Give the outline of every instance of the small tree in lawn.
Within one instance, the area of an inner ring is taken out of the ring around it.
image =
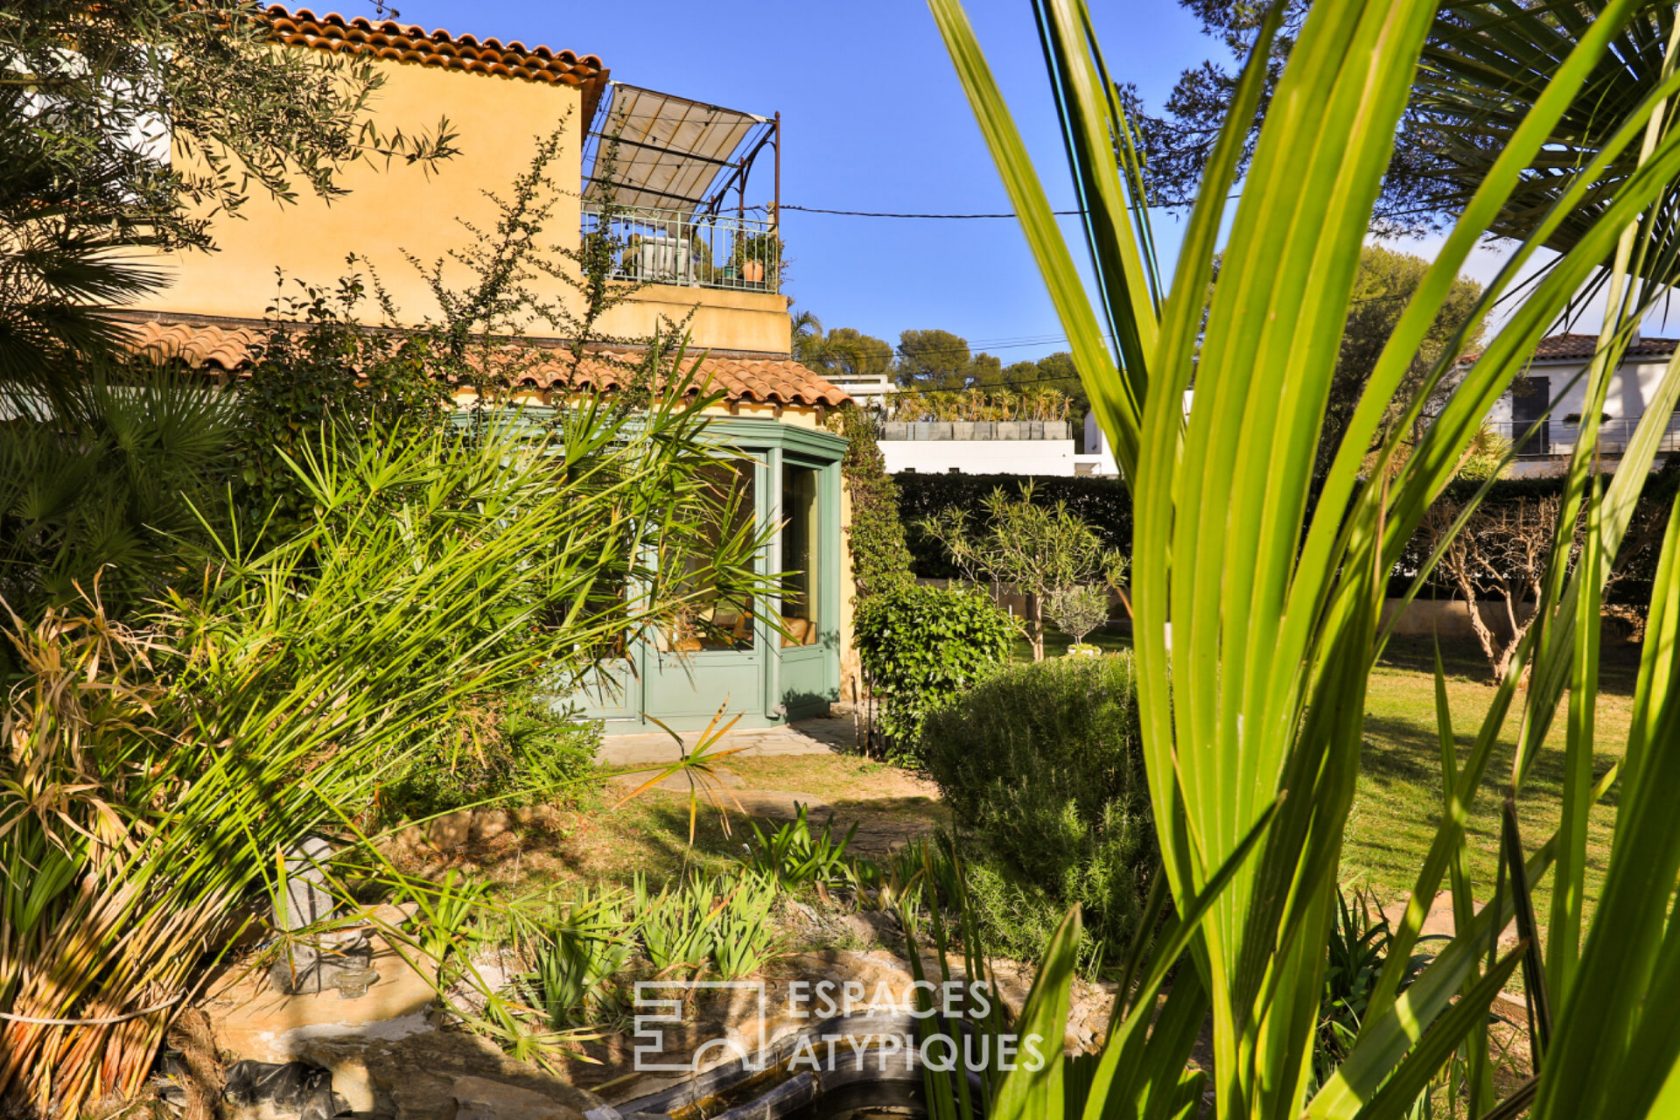
[[[1043,659],[1045,598],[1055,589],[1095,583],[1122,569],[1123,557],[1105,548],[1092,528],[1060,502],[1048,507],[1032,502],[1032,485],[1023,485],[1017,498],[1012,499],[999,487],[984,502],[984,525],[971,526],[967,511],[951,507],[920,523],[922,531],[941,542],[958,568],[972,581],[988,580],[1022,594],[1027,600],[1027,629],[1035,660]]]
[[[1496,678],[1502,678],[1517,646],[1535,620],[1534,604],[1539,601],[1561,503],[1556,494],[1521,498],[1513,502],[1485,505],[1472,514],[1456,535],[1451,532],[1463,506],[1451,500],[1438,501],[1425,518],[1424,527],[1432,550],[1450,535],[1436,570],[1450,582],[1467,605],[1470,624]],[[1503,633],[1495,630],[1482,610],[1485,602],[1504,613]],[[1571,562],[1579,546],[1578,541],[1571,551]]]
[[[1106,623],[1109,613],[1109,595],[1106,587],[1095,584],[1079,584],[1055,589],[1046,597],[1045,612],[1058,629],[1074,640],[1074,652],[1085,651],[1085,638],[1092,631]]]

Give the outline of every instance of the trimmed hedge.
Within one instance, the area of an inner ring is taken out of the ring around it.
[[[985,498],[1000,486],[1011,498],[1018,496],[1022,485],[1032,484],[1034,505],[1050,506],[1065,500],[1069,512],[1086,522],[1101,539],[1104,545],[1130,554],[1132,534],[1131,499],[1126,487],[1117,478],[997,475],[930,474],[902,472],[892,476],[897,484],[900,512],[911,553],[914,573],[918,578],[955,578],[959,575],[938,541],[926,537],[917,527],[920,521],[952,506],[980,512]]]
[[[954,578],[959,576],[938,542],[923,535],[916,524],[951,505],[980,512],[984,498],[1000,485],[1013,497],[1024,484],[1032,483],[1034,504],[1050,505],[1065,500],[1070,511],[1088,522],[1107,545],[1131,554],[1132,508],[1129,492],[1117,478],[899,473],[893,476],[899,489],[899,507],[917,578]],[[1642,605],[1647,600],[1656,554],[1654,546],[1638,550],[1639,541],[1629,540],[1636,554],[1623,553],[1622,562],[1628,574],[1612,588],[1612,601]],[[1680,456],[1672,456],[1663,469],[1653,473],[1642,494],[1633,525],[1656,517],[1658,526],[1680,487]],[[1562,492],[1561,477],[1498,480],[1492,484],[1483,507]],[[1403,553],[1390,582],[1390,595],[1403,595],[1419,565],[1428,557],[1426,542],[1415,538]],[[1461,501],[1474,495],[1482,483],[1465,480],[1451,483],[1444,494]],[[1430,582],[1437,598],[1453,597],[1453,589],[1443,582]],[[1316,488],[1308,501],[1316,502]]]
[[[856,594],[859,600],[910,582],[912,563],[899,510],[899,492],[892,475],[886,473],[872,415],[852,404],[840,409],[829,425],[849,441],[841,468],[851,500],[851,522],[848,533]]]
[[[880,705],[876,722],[889,755],[908,761],[917,759],[923,722],[929,712],[948,703],[1003,664],[1020,629],[986,594],[970,589],[908,585],[890,588],[858,603],[855,619],[855,639],[866,681]]]

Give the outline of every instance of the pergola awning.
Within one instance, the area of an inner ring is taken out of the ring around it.
[[[612,83],[590,134],[585,204],[605,201],[609,188],[613,204],[629,208],[666,210],[689,214],[715,206],[724,191],[742,180],[759,150],[774,140],[775,120],[634,86]],[[608,184],[604,156],[616,138],[616,150]]]

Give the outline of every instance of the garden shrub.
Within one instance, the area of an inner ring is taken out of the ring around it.
[[[459,716],[452,734],[440,737],[414,757],[402,777],[386,791],[385,810],[395,817],[422,818],[485,802],[513,808],[554,797],[562,788],[574,787],[592,766],[600,739],[600,725],[567,712],[557,712],[548,699],[534,692],[512,695],[487,708],[468,709]]]
[[[280,297],[240,391],[241,430],[236,462],[238,506],[271,533],[285,534],[306,520],[314,499],[291,463],[322,448],[322,428],[329,424],[358,441],[380,440],[399,426],[412,430],[443,427],[452,410],[451,388],[427,337],[366,329],[355,321],[365,293],[358,277],[346,277],[331,292],[297,283],[298,292]]]
[[[859,827],[855,822],[837,841],[834,836],[832,819],[823,823],[820,830],[812,832],[807,805],[796,803],[796,818],[772,831],[749,819],[752,838],[743,848],[739,858],[746,867],[790,893],[812,888],[824,895],[830,886],[843,885],[849,881],[848,849]]]
[[[231,395],[206,381],[191,381],[176,374],[93,367],[49,400],[18,392],[7,397],[10,414],[0,418],[0,603],[31,624],[49,607],[75,604],[95,595],[108,616],[128,622],[140,608],[173,584],[192,585],[210,535],[227,531],[226,463],[239,446],[236,408]],[[10,666],[10,648],[0,650],[0,666]]]
[[[999,486],[1016,487],[1030,481],[1032,502],[1050,509],[1059,502],[1093,528],[1106,547],[1130,551],[1132,531],[1132,504],[1124,483],[1113,478],[944,474],[902,472],[892,476],[917,578],[955,578],[962,574],[939,540],[921,530],[922,524],[948,508],[981,509],[985,498]],[[1662,469],[1653,473],[1639,498],[1630,532],[1617,561],[1620,578],[1607,590],[1607,603],[1642,613],[1647,603],[1665,517],[1680,481],[1680,456],[1670,456]],[[1490,511],[1561,493],[1561,477],[1503,478],[1489,485],[1482,507]],[[1420,531],[1408,542],[1390,578],[1389,595],[1404,595],[1429,552],[1429,534]],[[1481,481],[1461,478],[1449,483],[1441,498],[1462,503],[1481,489]],[[1449,581],[1437,575],[1426,584],[1426,594],[1449,596],[1454,593]],[[1319,483],[1314,481],[1308,494],[1309,509],[1316,504]]]
[[[859,603],[855,620],[855,636],[861,663],[872,692],[880,703],[876,722],[891,755],[915,759],[924,720],[930,712],[953,701],[964,690],[997,669],[1007,658],[1018,627],[986,594],[975,590],[905,585]]]
[[[1036,952],[1044,942],[1031,932],[1041,918],[1053,927],[1069,904],[1082,903],[1090,932],[1111,945],[1127,939],[1139,919],[1156,850],[1142,755],[1132,661],[1128,654],[1098,658],[1063,658],[1011,667],[987,679],[949,707],[929,715],[922,737],[923,758],[961,830],[975,841],[968,853],[984,930],[1021,929],[1020,943]]]
[[[526,933],[531,970],[518,985],[531,1006],[541,1011],[550,1028],[564,1030],[602,1021],[622,1008],[623,994],[617,986],[635,947],[627,931],[629,922],[622,893],[615,890],[586,888],[578,899],[558,905],[554,912]]]

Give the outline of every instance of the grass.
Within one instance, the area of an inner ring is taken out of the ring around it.
[[[727,784],[718,792],[731,826],[707,807],[699,815],[693,848],[688,845],[688,801],[682,790],[657,789],[621,805],[622,787],[611,783],[587,804],[553,812],[544,828],[529,837],[516,854],[486,853],[481,863],[494,877],[526,883],[586,881],[624,883],[639,868],[658,881],[676,876],[687,863],[714,871],[724,869],[749,833],[746,820],[786,820],[793,798],[818,806],[812,818],[820,822],[831,809],[838,829],[860,822],[859,851],[874,855],[898,839],[936,828],[948,819],[931,785],[895,767],[853,756],[826,753],[730,759],[719,765]],[[1380,905],[1391,906],[1407,897],[1439,819],[1440,783],[1430,642],[1397,638],[1371,676],[1367,701],[1364,756],[1341,864],[1342,886],[1367,892]],[[1470,826],[1471,868],[1476,896],[1485,897],[1496,873],[1499,811],[1520,714],[1513,713],[1474,807]],[[1598,711],[1595,774],[1601,774],[1621,755],[1628,727],[1636,652],[1632,647],[1606,645]],[[1517,804],[1525,844],[1532,850],[1556,827],[1560,810],[1563,728],[1560,715]],[[1485,661],[1473,643],[1443,645],[1448,691],[1461,750],[1467,750],[1493,691]],[[1617,791],[1613,790],[1591,815],[1588,844],[1587,904],[1595,904],[1609,852]],[[1107,651],[1130,648],[1128,638],[1108,630],[1091,639]],[[1550,878],[1537,884],[1536,905],[1542,915],[1549,902]],[[1022,639],[1016,659],[1030,660],[1030,651]]]
[[[1112,622],[1105,627],[1091,633],[1084,640],[1086,644],[1097,646],[1105,652],[1115,652],[1132,648],[1128,625],[1124,634],[1118,631],[1116,623]],[[1060,656],[1074,640],[1047,623],[1045,637],[1046,657]],[[1031,645],[1023,635],[1013,641],[1012,654],[1015,661],[1032,661]]]
[[[850,755],[810,754],[733,758],[718,763],[722,785],[714,792],[727,813],[723,815],[704,800],[695,823],[694,844],[689,845],[689,801],[686,785],[675,779],[672,788],[655,788],[628,802],[621,799],[647,775],[611,781],[579,804],[549,810],[519,834],[462,853],[477,873],[511,886],[534,887],[585,882],[627,885],[635,872],[645,872],[655,885],[675,878],[689,865],[711,873],[726,870],[751,834],[749,819],[774,826],[792,818],[795,800],[811,806],[811,825],[819,828],[832,812],[836,835],[857,822],[860,828],[852,849],[863,855],[880,855],[900,841],[935,830],[949,820],[931,784],[894,766]]]
[[[1362,768],[1342,855],[1341,878],[1344,888],[1364,890],[1385,907],[1406,899],[1440,820],[1440,766],[1436,733],[1432,643],[1425,639],[1394,639],[1368,683]],[[1469,828],[1473,886],[1477,899],[1485,898],[1496,874],[1500,810],[1521,714],[1519,703],[1512,712],[1473,809]],[[1606,639],[1597,712],[1594,774],[1600,777],[1623,753],[1630,717],[1637,647],[1612,643]],[[1561,708],[1517,803],[1519,821],[1526,848],[1533,850],[1556,828],[1560,816],[1564,722]],[[1444,643],[1442,649],[1455,732],[1463,757],[1480,725],[1494,690],[1487,664],[1473,642]],[[1589,910],[1596,902],[1610,848],[1617,792],[1614,788],[1594,810],[1589,823],[1586,899]],[[1130,638],[1109,628],[1086,639],[1108,651],[1130,649]],[[1536,886],[1536,907],[1543,920],[1550,898],[1549,876]],[[1067,644],[1065,637],[1051,629],[1045,644],[1052,655]],[[1030,647],[1024,638],[1016,640],[1015,660],[1030,661]]]
[[[1404,899],[1440,819],[1440,783],[1430,642],[1397,640],[1369,679],[1365,728],[1366,744],[1342,862],[1343,885],[1365,888],[1384,904]],[[1496,873],[1499,815],[1521,713],[1513,710],[1473,808],[1469,829],[1472,877],[1477,898],[1485,897]],[[1637,652],[1635,647],[1605,645],[1594,748],[1594,777],[1602,775],[1622,754],[1628,732]],[[1516,803],[1525,847],[1533,851],[1557,827],[1561,804],[1563,717],[1561,709]],[[1486,664],[1473,645],[1443,646],[1455,733],[1462,753],[1467,750],[1494,691]],[[1586,898],[1589,911],[1596,902],[1609,854],[1618,790],[1613,788],[1594,810],[1588,825]],[[1543,916],[1549,903],[1550,879],[1536,885],[1536,909]]]

